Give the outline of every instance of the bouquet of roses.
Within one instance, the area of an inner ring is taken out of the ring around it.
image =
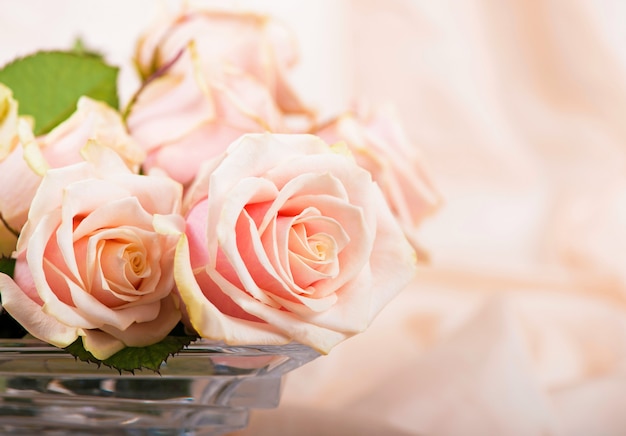
[[[79,47],[67,52],[41,52],[16,60],[0,69],[0,287],[3,310],[31,335],[85,359],[129,370],[145,367],[157,370],[162,361],[198,337],[233,345],[303,343],[324,354],[341,341],[364,330],[383,307],[413,276],[417,259],[424,255],[414,238],[418,224],[437,206],[438,198],[420,166],[419,157],[389,110],[368,114],[355,110],[321,122],[286,78],[298,55],[289,31],[269,17],[251,13],[185,8],[155,24],[137,43],[135,62],[143,82],[121,111],[116,90],[117,69],[106,64],[102,56]],[[305,119],[307,126],[297,130],[290,126],[292,118]]]

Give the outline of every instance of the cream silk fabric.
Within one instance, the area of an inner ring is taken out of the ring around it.
[[[288,375],[279,409],[253,412],[250,427],[238,435],[617,435],[626,434],[626,178],[626,3],[618,1],[505,0],[499,1],[326,0],[317,2],[238,2],[274,12],[293,24],[302,47],[302,64],[293,79],[322,112],[332,113],[348,103],[353,93],[375,104],[394,102],[446,203],[439,213],[425,222],[420,238],[433,257],[407,289],[386,308],[367,332],[344,343],[330,353]],[[150,18],[144,12],[153,2],[1,2],[0,27],[2,61],[46,44],[58,47],[68,43],[77,32],[119,64],[127,64],[131,51],[127,43]],[[133,88],[132,78],[124,72],[122,90]]]

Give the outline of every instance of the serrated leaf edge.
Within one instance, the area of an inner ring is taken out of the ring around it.
[[[102,365],[104,366],[117,371],[121,376],[123,372],[128,372],[134,375],[136,371],[148,370],[160,375],[161,375],[159,369],[163,363],[167,363],[168,359],[179,354],[190,345],[193,341],[198,339],[197,337],[189,336],[190,337],[176,336],[169,336],[165,338],[173,337],[178,338],[186,338],[181,341],[181,346],[179,350],[168,354],[165,358],[163,358],[156,369],[149,366],[143,365],[139,367],[130,369],[129,368],[119,367],[113,364],[107,363],[108,359],[102,360],[95,358],[92,353],[85,349],[82,345],[82,338],[80,337],[75,341],[81,341],[81,345],[82,349],[87,356],[84,358],[73,353],[69,348],[73,346],[77,342],[75,342],[64,348],[69,353],[73,355],[75,359],[89,364],[94,363],[99,369]],[[141,347],[127,347],[130,348],[143,348]]]

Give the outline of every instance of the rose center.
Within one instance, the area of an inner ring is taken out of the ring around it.
[[[293,221],[289,229],[287,246],[288,254],[285,270],[289,271],[293,282],[298,288],[298,293],[308,294],[314,290],[313,286],[319,281],[336,277],[340,270],[339,259],[339,253],[348,244],[349,239],[339,223],[333,219],[305,211]]]
[[[146,261],[145,257],[141,251],[135,246],[129,246],[125,251],[123,256],[125,260],[127,265],[130,269],[134,275],[141,275],[146,267]]]
[[[333,259],[336,255],[336,244],[334,240],[327,235],[321,234],[316,234],[309,237],[308,240],[308,245],[311,250],[311,254],[320,261],[324,261],[328,259]]]
[[[99,273],[103,279],[102,286],[102,291],[123,301],[130,301],[136,299],[145,292],[142,282],[151,275],[149,252],[145,246],[139,241],[120,238],[113,238],[109,239],[101,239],[98,244],[100,270]]]

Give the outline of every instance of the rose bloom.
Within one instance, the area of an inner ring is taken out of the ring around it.
[[[192,43],[177,59],[173,66],[184,65],[184,69],[169,68],[161,75],[146,82],[131,105],[127,120],[128,127],[132,135],[149,154],[143,165],[146,170],[156,167],[163,170],[176,180],[184,184],[190,184],[202,162],[220,154],[236,139],[246,132],[282,131],[282,116],[266,87],[241,70],[231,67],[209,70],[199,62],[197,53]]]
[[[419,151],[408,139],[399,121],[390,107],[384,107],[371,114],[363,114],[359,112],[345,114],[317,129],[314,133],[329,142],[344,141],[353,154],[358,164],[370,172],[374,180],[379,184],[392,211],[402,227],[407,237],[422,259],[428,255],[419,247],[417,232],[422,221],[437,210],[441,203],[441,198],[431,183],[423,167]]]
[[[4,308],[33,336],[59,347],[68,346],[81,336],[86,349],[99,359],[105,359],[126,346],[146,346],[157,342],[166,336],[182,318],[174,292],[173,263],[176,243],[185,223],[180,213],[181,186],[169,178],[133,174],[118,155],[108,148],[90,142],[83,150],[86,162],[47,171],[33,200],[28,220],[18,240],[14,279],[0,273],[0,288]]]
[[[0,82],[0,161],[4,159],[10,153],[14,146],[15,139],[17,135],[18,117],[18,106],[17,101],[13,98],[12,91]]]
[[[359,167],[349,155],[331,147],[315,136],[257,134],[245,136],[231,145],[225,154],[205,166],[186,195],[186,231],[177,248],[175,275],[178,289],[186,309],[186,321],[200,336],[233,344],[280,344],[294,340],[325,353],[341,341],[365,329],[380,310],[414,276],[415,254],[392,215],[379,189],[367,171]]]
[[[70,117],[47,134],[34,138],[30,125],[24,119],[17,121],[17,102],[10,97],[2,98],[4,86],[0,90],[0,111],[2,107],[2,101],[8,102],[10,112],[5,118],[5,123],[0,122],[0,130],[7,128],[6,124],[10,121],[9,127],[13,129],[12,140],[1,145],[0,152],[0,213],[12,229],[19,232],[26,221],[31,202],[41,181],[41,177],[50,168],[56,168],[82,161],[80,152],[89,140],[93,140],[116,151],[123,158],[126,165],[134,171],[138,171],[140,162],[144,159],[145,153],[128,134],[119,114],[105,104],[83,97],[77,102],[77,109]],[[16,237],[2,227],[0,234],[0,249],[3,254],[8,255],[14,250]]]
[[[28,204],[24,204],[23,192],[34,192],[38,183],[38,179],[30,170],[22,157],[23,151],[18,132],[20,124],[24,124],[23,129],[30,129],[25,121],[18,120],[18,104],[12,96],[11,90],[0,83],[0,214],[2,218],[0,222],[0,256],[9,256],[14,250],[17,239],[14,233],[7,228],[5,224],[8,224],[13,231],[19,231],[26,220]],[[31,178],[23,177],[23,173],[31,173]]]
[[[252,76],[256,81],[269,90],[272,99],[276,101],[282,112],[304,114],[310,112],[287,81],[287,71],[298,61],[298,52],[294,38],[287,28],[278,22],[273,17],[252,13],[212,10],[205,10],[186,5],[178,13],[168,14],[152,26],[140,39],[136,49],[135,62],[144,79],[170,63],[192,40],[197,47],[199,56],[204,65],[210,65],[212,70],[217,65],[231,65]]]
[[[69,118],[57,126],[47,134],[36,138],[36,144],[26,150],[26,158],[30,165],[41,173],[50,167],[56,168],[82,161],[81,149],[87,144],[88,140],[92,140],[115,151],[123,160],[126,166],[134,172],[138,172],[140,165],[145,158],[145,152],[128,133],[125,125],[119,113],[104,103],[82,96],[77,103],[77,109]]]

